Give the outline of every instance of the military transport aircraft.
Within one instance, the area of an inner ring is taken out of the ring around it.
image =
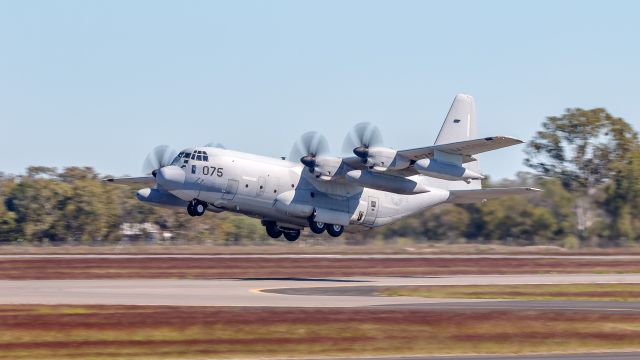
[[[520,140],[505,136],[476,137],[476,116],[473,96],[457,94],[437,137],[434,145],[404,150],[396,150],[383,146],[381,133],[376,127],[368,123],[357,124],[344,140],[344,149],[356,156],[336,157],[329,155],[328,144],[323,136],[315,132],[305,133],[294,145],[289,158],[274,158],[228,150],[220,146],[208,146],[188,148],[177,153],[164,145],[155,148],[145,161],[145,171],[150,175],[142,177],[110,178],[104,180],[113,183],[150,186],[138,191],[136,196],[141,201],[160,206],[183,207],[192,216],[201,216],[207,211],[218,212],[229,211],[261,219],[268,235],[274,239],[283,236],[290,241],[295,241],[306,226],[315,234],[326,232],[336,238],[346,231],[357,231],[385,225],[442,203],[471,203],[504,196],[530,194],[541,190],[533,188],[482,188],[477,154],[522,143]]]

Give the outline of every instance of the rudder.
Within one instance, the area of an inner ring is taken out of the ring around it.
[[[476,137],[476,115],[474,98],[471,95],[461,94],[456,95],[438,135],[434,144],[437,145],[457,142],[472,139]]]

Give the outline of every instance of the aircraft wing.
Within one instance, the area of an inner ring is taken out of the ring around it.
[[[419,160],[425,158],[433,158],[436,150],[446,153],[463,156],[463,162],[466,163],[476,160],[473,155],[523,143],[521,140],[505,136],[495,136],[450,143],[430,146],[405,150],[399,150],[398,154],[410,160]]]
[[[111,178],[107,178],[102,180],[103,182],[119,184],[128,185],[133,185],[154,186],[156,183],[156,179],[152,176],[144,176],[142,177],[131,177]]]
[[[448,202],[455,203],[473,203],[485,200],[507,196],[528,195],[532,195],[543,191],[540,189],[529,187],[516,187],[514,188],[492,188],[468,190],[451,190]]]

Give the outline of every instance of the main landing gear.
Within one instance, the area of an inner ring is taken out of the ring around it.
[[[289,241],[296,241],[300,236],[301,232],[299,229],[295,229],[278,226],[275,221],[271,221],[263,220],[262,223],[269,237],[276,239],[282,236]],[[335,224],[325,224],[316,222],[310,219],[309,222],[309,226],[312,232],[319,234],[325,231],[332,237],[340,237],[344,231],[344,226]]]
[[[310,230],[316,234],[321,234],[326,230],[329,235],[333,237],[339,237],[343,233],[344,229],[343,225],[331,224],[327,224],[313,220],[312,218],[309,218],[309,222],[308,220]]]
[[[342,234],[344,230],[344,226],[335,224],[328,224],[326,230],[329,235],[333,237],[338,237]]]
[[[193,217],[196,216],[202,216],[205,212],[208,205],[207,203],[197,199],[192,199],[187,206],[187,211],[189,215]]]
[[[301,231],[297,229],[285,228],[280,227],[276,223],[271,221],[267,222],[263,221],[263,225],[264,225],[267,233],[270,237],[275,239],[284,236],[285,239],[292,242],[297,240],[300,236]]]

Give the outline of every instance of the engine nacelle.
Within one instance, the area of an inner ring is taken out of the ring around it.
[[[365,161],[366,165],[376,171],[397,170],[403,169],[410,166],[410,161],[402,156],[398,155],[397,150],[383,147],[373,147],[371,148],[358,148],[354,149],[354,153]]]
[[[342,159],[333,157],[322,157],[315,160],[315,166],[313,169],[313,173],[316,177],[324,180],[328,180],[332,178],[336,173],[340,167],[342,163]]]
[[[374,173],[367,171],[353,170],[346,173],[345,176],[346,181],[352,183],[362,186],[384,191],[400,194],[413,194],[424,193],[429,191],[425,186],[414,181],[403,177],[383,174],[379,173]]]
[[[446,180],[455,181],[464,180],[462,181],[479,180],[484,179],[483,176],[460,165],[452,164],[430,159],[421,159],[414,164],[414,168],[421,174],[432,177]]]

